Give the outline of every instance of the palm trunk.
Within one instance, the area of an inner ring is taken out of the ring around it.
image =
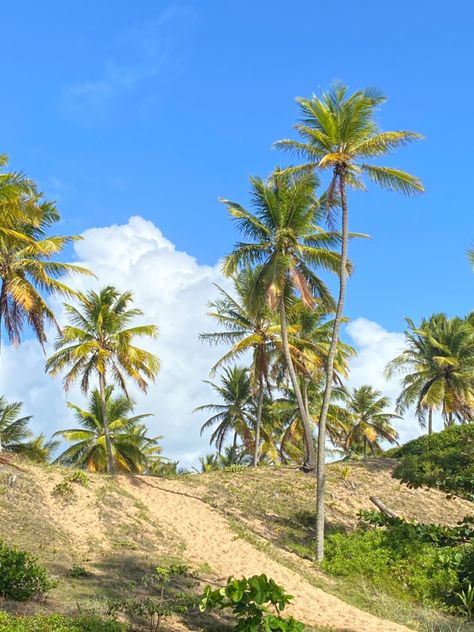
[[[364,459],[367,458],[367,440],[365,436],[364,435],[363,442],[363,453]]]
[[[339,187],[342,212],[342,238],[339,280],[339,294],[331,341],[328,356],[326,372],[326,382],[322,406],[319,420],[318,439],[317,468],[316,528],[316,561],[322,561],[324,554],[325,508],[325,450],[327,417],[332,390],[334,363],[339,337],[340,326],[342,321],[347,279],[348,243],[348,209],[346,195],[344,173],[339,171]]]
[[[305,441],[307,449],[307,456],[304,465],[305,469],[312,470],[314,469],[315,456],[310,422],[308,417],[306,411],[300,388],[289,349],[288,335],[288,331],[286,313],[283,296],[280,301],[280,310],[281,332],[283,348],[285,359],[295,395],[296,397],[301,418],[303,422]]]
[[[1,285],[0,296],[0,352],[1,354],[2,344],[2,333],[3,315],[6,308],[6,296],[5,285],[3,281],[2,281]]]
[[[432,408],[429,408],[428,419],[428,435],[432,435],[433,431],[433,427],[432,416],[433,413]]]
[[[263,410],[264,390],[264,381],[263,376],[260,372],[259,379],[259,387],[258,402],[256,422],[255,435],[255,444],[253,464],[255,467],[258,466],[259,461],[260,441],[260,434],[262,414]]]
[[[308,399],[308,383],[304,378],[303,385],[303,400],[307,418],[310,419]],[[305,461],[309,460],[309,454],[308,449],[307,442],[305,439]],[[311,442],[311,445],[313,445],[313,442]]]
[[[106,409],[106,392],[105,377],[103,373],[99,373],[99,389],[101,405],[102,419],[106,446],[107,462],[107,474],[115,474],[115,465],[112,451],[112,447]]]

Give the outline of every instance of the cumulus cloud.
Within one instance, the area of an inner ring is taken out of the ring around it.
[[[198,339],[199,333],[214,330],[215,324],[207,314],[209,301],[216,295],[215,282],[231,290],[229,281],[222,276],[219,265],[202,265],[188,253],[178,250],[153,223],[137,216],[131,218],[126,224],[85,230],[82,241],[75,243],[76,260],[96,273],[97,279],[75,278],[70,283],[80,290],[95,289],[108,284],[116,286],[120,291],[133,290],[135,305],[145,312],[140,322],[157,324],[161,330],[158,339],[141,343],[159,356],[163,366],[156,382],[146,395],[132,388],[132,395],[137,404],[136,412],[149,412],[154,414],[148,421],[151,433],[163,435],[164,453],[185,466],[196,464],[198,457],[209,450],[209,434],[200,438],[200,427],[206,416],[192,412],[196,406],[215,400],[213,391],[203,380],[224,349],[207,346]],[[25,414],[33,414],[33,429],[49,436],[56,430],[70,426],[74,422],[66,400],[81,404],[86,404],[77,384],[65,396],[60,379],[54,379],[44,374],[45,356],[36,340],[26,340],[18,349],[5,345],[1,352],[0,377],[3,392],[9,399],[23,401]],[[351,342],[358,349],[358,356],[352,360],[349,386],[371,384],[395,401],[400,391],[399,379],[385,380],[383,367],[403,348],[403,333],[386,331],[381,325],[363,318],[356,318],[345,328]],[[403,442],[421,433],[413,415],[409,414],[396,424]],[[64,321],[59,301],[55,306],[60,321]],[[46,353],[51,351],[51,343]]]
[[[222,277],[219,266],[202,266],[189,254],[177,250],[153,223],[140,217],[132,217],[127,224],[86,230],[81,241],[75,245],[77,260],[96,272],[97,280],[76,279],[70,284],[81,290],[99,287],[108,284],[116,286],[121,292],[132,288],[136,306],[143,310],[142,322],[158,324],[160,330],[159,339],[142,343],[148,349],[156,353],[162,362],[162,368],[156,384],[151,386],[147,396],[132,388],[132,394],[139,412],[150,412],[154,414],[149,423],[151,433],[164,435],[163,445],[166,456],[179,459],[184,466],[196,462],[198,456],[208,450],[209,434],[201,438],[199,432],[204,416],[191,413],[196,406],[214,400],[210,387],[202,382],[223,350],[206,346],[197,338],[200,332],[213,330],[214,324],[207,314],[207,302],[216,295],[215,282],[228,287],[228,281]],[[6,347],[0,367],[3,390],[10,398],[25,401],[25,412],[35,412],[34,428],[49,434],[60,428],[68,427],[72,419],[59,381],[43,374],[44,356],[35,341],[27,341],[18,350]],[[68,395],[68,401],[85,402],[76,386]]]
[[[401,391],[400,378],[396,377],[387,380],[384,375],[384,370],[388,362],[401,352],[404,346],[404,334],[400,332],[389,332],[378,323],[359,317],[350,322],[346,327],[346,331],[350,338],[353,345],[357,350],[357,356],[351,362],[348,384],[351,387],[359,387],[364,384],[368,384],[379,390],[394,403]],[[412,411],[408,411],[404,418],[394,423],[396,428],[400,434],[400,439],[402,443],[414,438],[420,434],[420,427]],[[434,420],[435,429],[442,429],[442,423],[439,418]]]

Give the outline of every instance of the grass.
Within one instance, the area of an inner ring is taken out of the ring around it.
[[[141,598],[154,595],[153,591],[143,584],[143,578],[157,566],[186,563],[185,544],[151,518],[150,508],[122,486],[119,479],[91,475],[87,486],[74,484],[75,497],[70,503],[79,503],[94,515],[94,522],[81,539],[69,532],[60,521],[62,500],[51,495],[51,490],[64,479],[69,470],[40,466],[33,472],[13,472],[16,477],[12,485],[12,470],[0,471],[0,534],[6,540],[34,553],[59,582],[46,602],[25,604],[19,611],[24,614],[56,612],[69,615],[80,610],[104,615],[108,601],[128,598],[132,595]],[[466,632],[474,629],[463,621],[421,608],[410,602],[391,599],[381,590],[365,582],[356,583],[327,577],[313,565],[314,535],[314,479],[297,471],[284,468],[261,468],[234,472],[217,472],[197,476],[191,475],[178,479],[189,493],[225,513],[236,534],[301,576],[313,585],[375,615],[396,621],[426,632]],[[328,474],[328,528],[336,532],[351,529],[356,523],[358,509],[370,508],[369,495],[376,489],[379,496],[393,508],[409,518],[430,522],[442,521],[448,514],[454,522],[468,512],[469,504],[446,500],[442,494],[406,491],[391,478],[389,465],[382,463],[331,465]],[[179,620],[186,628],[222,632],[229,629],[227,621],[216,615],[201,615],[193,610]],[[191,600],[199,594],[204,584],[220,580],[208,564],[203,564],[192,573],[197,580],[193,586],[181,586]],[[4,603],[5,609],[18,611],[18,604]],[[169,632],[176,630],[176,619],[167,623]],[[308,628],[308,632],[327,632],[326,628]]]
[[[309,565],[302,566],[298,561],[299,556],[314,563],[314,524],[315,520],[314,497],[315,483],[313,477],[285,468],[259,468],[236,473],[215,472],[199,476],[189,482],[204,501],[225,513],[232,527],[238,535],[282,564],[301,575],[311,584],[361,609],[376,615],[425,632],[463,632],[474,631],[474,626],[463,619],[421,606],[409,598],[400,600],[390,596],[381,589],[362,579],[356,582],[341,578],[328,577]],[[383,463],[369,463],[368,477],[365,473],[364,464],[335,465],[328,467],[328,512],[327,533],[350,530],[357,522],[357,511],[362,508],[370,508],[369,496],[374,490],[399,512],[403,507],[406,516],[427,522],[443,522],[448,514],[456,520],[453,511],[460,517],[472,511],[470,503],[458,503],[449,513],[450,502],[441,493],[423,492],[417,494],[401,488],[390,476],[390,469]]]

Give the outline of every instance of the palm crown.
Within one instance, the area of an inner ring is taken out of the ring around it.
[[[148,458],[161,451],[157,442],[158,438],[147,438],[145,428],[141,421],[150,414],[131,415],[133,408],[133,403],[125,396],[113,397],[113,388],[109,386],[106,390],[106,411],[107,421],[110,432],[112,451],[116,470],[128,472],[142,472],[147,466]],[[55,460],[59,463],[93,471],[105,471],[107,464],[107,453],[104,429],[103,409],[99,392],[96,388],[91,394],[88,409],[83,409],[74,404],[67,404],[74,411],[75,417],[81,427],[57,431],[55,435],[74,443]]]
[[[328,306],[333,306],[333,300],[326,285],[314,272],[314,267],[321,267],[336,272],[339,265],[339,254],[331,249],[339,243],[339,235],[326,232],[317,224],[323,214],[320,201],[315,194],[317,180],[314,175],[308,174],[298,177],[277,171],[271,179],[266,182],[259,178],[251,178],[252,202],[257,212],[252,213],[234,202],[223,200],[231,216],[236,222],[241,233],[252,241],[237,243],[232,253],[224,261],[224,271],[228,276],[244,266],[260,264],[260,272],[255,281],[254,293],[258,294],[261,287],[265,291],[269,305],[274,306],[283,298],[288,298],[288,289],[297,288],[306,304],[312,305],[316,297]]]
[[[46,342],[45,323],[57,325],[55,317],[44,296],[50,294],[69,297],[80,295],[65,284],[62,278],[72,274],[92,275],[90,271],[78,265],[63,263],[51,260],[69,243],[79,238],[68,236],[49,236],[48,231],[60,218],[53,204],[45,202],[35,203],[32,212],[27,214],[20,203],[20,211],[7,194],[2,204],[2,187],[0,182],[0,208],[6,206],[6,215],[2,217],[1,225],[6,230],[0,230],[0,325],[3,324],[10,342],[19,344],[22,331],[25,323],[29,324],[42,346]],[[12,221],[15,214],[12,210],[12,205],[17,211],[16,220]],[[15,225],[13,232],[8,226]]]
[[[387,373],[389,377],[397,373],[403,373],[402,392],[397,401],[399,411],[403,413],[409,407],[414,405],[420,422],[424,425],[427,411],[430,415],[435,410],[439,410],[446,424],[450,425],[455,417],[460,420],[472,419],[474,408],[474,329],[468,319],[455,318],[449,319],[443,314],[434,314],[428,319],[423,319],[418,328],[411,319],[406,319],[409,328],[405,333],[405,350],[388,364]]]
[[[105,377],[108,373],[128,397],[126,377],[136,383],[141,390],[147,391],[148,381],[154,379],[159,370],[159,361],[153,354],[132,344],[135,338],[147,336],[156,337],[159,329],[154,325],[129,326],[136,317],[143,315],[141,310],[129,307],[133,297],[131,292],[119,293],[115,288],[108,286],[97,292],[92,291],[80,300],[79,307],[67,304],[65,308],[71,324],[64,327],[56,343],[56,352],[47,360],[46,369],[54,375],[66,367],[70,367],[64,379],[66,390],[81,375],[81,388],[86,394],[93,373]]]
[[[345,402],[347,414],[344,442],[344,449],[356,452],[362,450],[365,457],[368,446],[373,453],[380,452],[381,448],[380,440],[384,440],[390,443],[396,443],[399,435],[392,423],[395,419],[400,419],[399,415],[386,410],[390,405],[390,399],[377,390],[367,384],[348,392],[342,391],[341,399]]]
[[[408,195],[425,190],[418,178],[402,170],[370,164],[365,160],[377,158],[412,141],[423,138],[420,134],[409,131],[380,131],[374,117],[377,107],[386,101],[386,97],[373,89],[360,90],[349,95],[347,87],[341,84],[335,84],[329,92],[317,97],[296,99],[300,107],[301,121],[294,126],[303,140],[284,139],[276,142],[275,146],[300,156],[309,162],[292,170],[333,169],[333,178],[328,192],[329,202],[334,201],[334,196],[337,176],[343,172],[346,184],[354,188],[365,190],[364,175],[377,184],[388,190],[399,191]]]

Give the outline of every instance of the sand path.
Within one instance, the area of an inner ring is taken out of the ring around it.
[[[198,565],[205,562],[220,576],[226,578],[231,575],[238,577],[264,573],[283,585],[290,594],[294,595],[294,601],[290,611],[297,618],[310,625],[328,626],[340,632],[397,632],[408,631],[406,627],[376,617],[352,606],[314,586],[297,573],[284,566],[236,535],[221,512],[215,510],[199,499],[193,497],[179,481],[158,481],[137,477],[123,480],[122,485],[128,486],[131,493],[145,503],[156,522],[175,534],[186,545],[185,556],[189,561]]]

